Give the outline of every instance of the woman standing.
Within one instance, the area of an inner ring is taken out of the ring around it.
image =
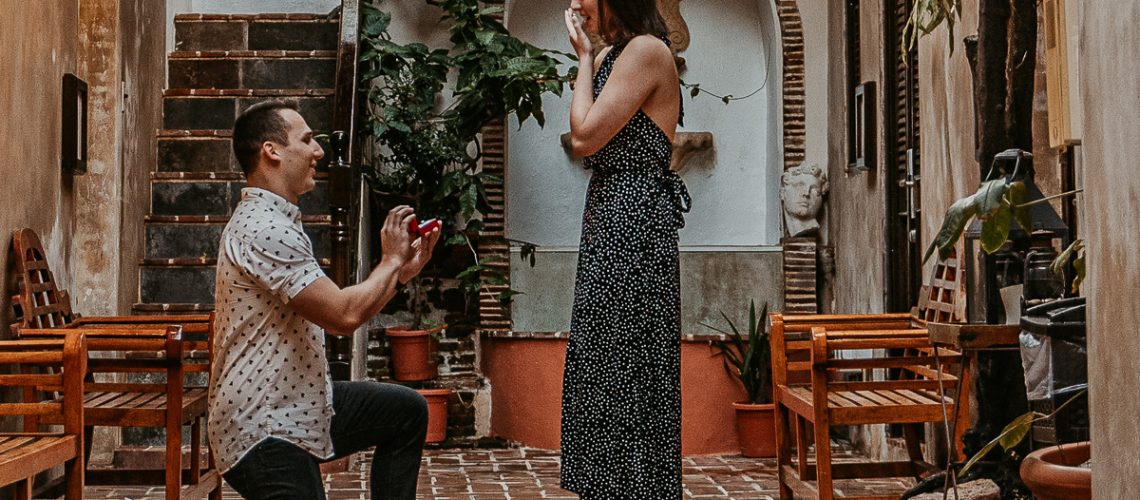
[[[680,339],[678,233],[691,200],[678,174],[669,170],[673,137],[682,113],[679,80],[672,54],[664,38],[667,30],[653,0],[574,0],[564,15],[569,37],[580,64],[571,104],[571,146],[593,172],[586,196],[571,325],[563,387],[561,486],[585,498],[678,499],[682,493],[681,472]],[[598,35],[610,45],[596,56],[587,33]]]

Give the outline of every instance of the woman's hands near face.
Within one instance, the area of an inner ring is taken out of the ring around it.
[[[564,11],[564,18],[568,34],[568,38],[580,61],[593,55],[593,47],[589,37],[585,32],[581,24],[580,19],[572,7]]]

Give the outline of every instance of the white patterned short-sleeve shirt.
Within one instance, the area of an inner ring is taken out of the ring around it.
[[[313,254],[311,242],[302,229],[300,209],[272,192],[256,188],[244,188],[242,197],[223,233],[219,248],[216,282],[214,356],[210,388],[209,439],[221,472],[227,472],[254,446],[269,436],[288,441],[323,459],[334,455],[329,429],[332,413],[331,383],[327,371],[323,330],[285,305],[308,286],[324,275]]]

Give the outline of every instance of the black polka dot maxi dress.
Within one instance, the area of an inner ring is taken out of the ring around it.
[[[669,169],[673,146],[667,135],[640,109],[606,146],[584,161],[593,172],[586,196],[569,342],[564,376],[561,432],[562,459],[561,486],[587,499],[677,499],[681,497],[680,303],[679,288],[678,234],[691,201],[681,179]],[[596,100],[624,46],[615,46],[605,58],[593,80],[593,92]]]

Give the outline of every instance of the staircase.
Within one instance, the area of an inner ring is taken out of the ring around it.
[[[158,162],[150,174],[151,208],[145,219],[146,243],[139,279],[139,301],[134,307],[135,313],[212,311],[213,307],[215,266],[220,235],[239,199],[244,177],[231,151],[231,129],[238,114],[252,104],[270,98],[295,100],[311,128],[318,133],[331,131],[339,19],[310,14],[273,14],[237,15],[183,14],[175,16],[176,50],[168,56],[169,89],[163,93],[163,129],[158,132]],[[316,190],[299,199],[304,225],[322,267],[329,267],[331,251],[329,228],[331,220],[327,196],[327,162],[332,152],[327,150],[325,160],[318,167]]]

